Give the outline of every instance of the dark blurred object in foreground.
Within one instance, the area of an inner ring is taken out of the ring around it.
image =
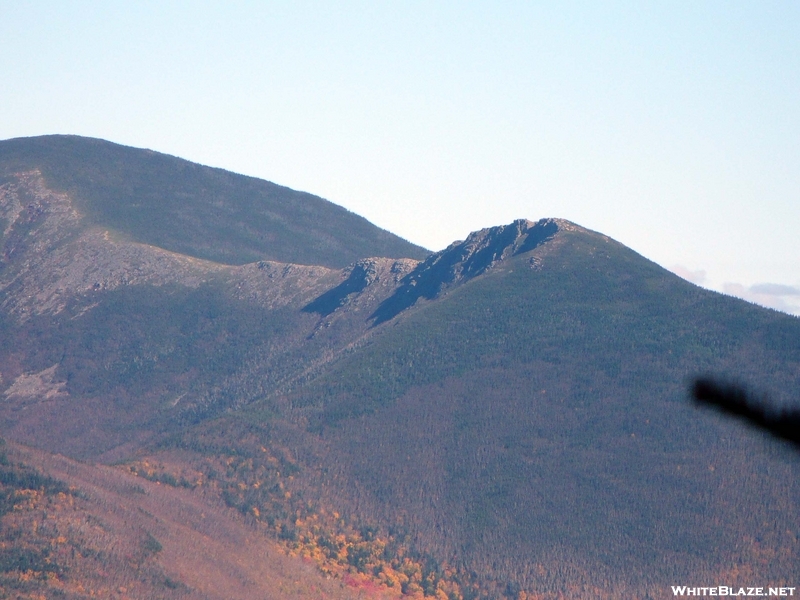
[[[757,399],[750,395],[743,387],[717,381],[711,378],[704,377],[695,379],[692,388],[692,395],[696,403],[703,405],[709,405],[723,412],[739,417],[777,437],[791,442],[800,448],[800,409],[777,409],[765,403],[766,398]]]

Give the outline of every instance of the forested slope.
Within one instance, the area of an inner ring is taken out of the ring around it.
[[[670,581],[727,576],[744,580],[757,574],[788,584],[798,559],[798,462],[792,451],[721,417],[696,411],[686,398],[690,377],[703,372],[746,382],[778,403],[791,402],[800,386],[800,320],[695,287],[604,236],[559,221],[557,234],[538,236],[548,222],[518,226],[516,236],[492,246],[501,236],[493,229],[430,258],[398,283],[397,290],[422,277],[438,260],[450,265],[434,291],[409,303],[386,325],[373,326],[373,335],[281,400],[282,404],[258,401],[249,410],[266,405],[306,433],[278,434],[270,419],[257,436],[282,441],[308,470],[304,493],[384,532],[403,532],[402,539],[433,560],[484,576],[489,587],[566,594],[565,581],[589,590],[594,584],[614,595],[661,589]],[[466,265],[487,248],[495,249],[478,274],[445,256],[459,254]],[[210,437],[237,426],[223,420]],[[533,248],[524,250],[528,234],[542,238]],[[393,298],[378,303],[368,322]],[[250,495],[251,506],[259,506],[258,494]],[[193,444],[204,436],[196,429]]]
[[[365,225],[357,218],[314,197],[157,154],[69,136],[0,142],[0,434],[13,440],[76,459],[116,464],[112,469],[33,452],[29,456],[42,470],[25,523],[41,522],[43,512],[69,510],[76,520],[100,509],[48,477],[63,481],[80,472],[78,489],[93,489],[109,501],[103,512],[138,508],[153,512],[162,498],[222,511],[233,519],[229,527],[252,526],[287,552],[304,557],[314,572],[372,594],[414,595],[452,599],[662,597],[669,584],[697,581],[790,585],[800,562],[800,462],[795,451],[722,416],[694,409],[686,392],[694,375],[707,374],[740,383],[776,404],[797,402],[800,388],[800,320],[693,286],[605,236],[560,219],[521,220],[475,232],[432,255]],[[142,553],[144,534],[119,531],[141,566],[138,573],[169,596],[200,588]],[[52,545],[60,536],[31,541],[32,547],[9,542],[9,556],[62,556],[56,563],[84,570],[91,581],[103,562],[63,562],[62,548]],[[107,488],[110,481],[141,481],[147,500]],[[176,548],[192,545],[173,531]]]

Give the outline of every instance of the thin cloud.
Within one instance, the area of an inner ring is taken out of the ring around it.
[[[795,296],[800,295],[800,289],[788,285],[769,283],[764,283],[762,284],[757,284],[750,287],[750,290],[755,293],[782,296]]]
[[[682,265],[676,264],[669,268],[673,273],[686,280],[697,285],[702,285],[706,280],[707,274],[705,270],[691,270]]]
[[[755,284],[749,287],[741,284],[728,282],[723,285],[724,293],[743,299],[756,304],[791,314],[800,316],[800,291],[795,287],[781,284],[769,283]]]

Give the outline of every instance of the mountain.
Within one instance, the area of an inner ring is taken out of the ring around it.
[[[14,180],[16,174],[37,174],[48,189],[68,195],[72,210],[80,215],[80,229],[102,229],[121,239],[150,245],[196,258],[235,265],[264,260],[340,268],[360,258],[372,256],[423,258],[427,251],[371,224],[365,219],[318,197],[254,178],[196,164],[165,154],[118,145],[106,141],[76,136],[53,135],[0,141],[0,176],[3,183]]]
[[[668,597],[670,586],[714,581],[726,585],[792,585],[800,555],[800,462],[794,450],[715,414],[696,410],[686,388],[699,373],[743,383],[779,406],[796,406],[800,379],[800,319],[695,287],[605,236],[560,219],[523,220],[475,232],[438,253],[359,254],[347,264],[296,264],[267,253],[245,263],[254,238],[208,221],[195,230],[191,215],[258,205],[244,192],[214,204],[200,191],[178,202],[163,172],[184,162],[153,154],[154,173],[145,152],[108,145],[108,153],[131,153],[101,185],[131,190],[148,181],[150,197],[171,197],[153,220],[180,215],[187,228],[149,238],[115,207],[124,195],[112,197],[68,161],[55,151],[74,138],[39,138],[36,152],[52,157],[37,167],[0,145],[4,178],[0,190],[3,255],[0,270],[0,435],[39,450],[18,450],[46,476],[62,480],[81,469],[83,490],[93,467],[101,478],[130,477],[174,491],[173,499],[223,509],[323,574],[367,593],[457,598]],[[175,570],[169,576],[188,597],[200,597],[197,582]],[[46,452],[114,467],[64,466]],[[184,163],[199,180],[218,172]],[[349,236],[332,222],[330,235],[345,245]],[[225,255],[204,249],[211,238]],[[272,185],[253,181],[251,190]]]
[[[266,353],[276,355],[298,368],[297,352],[307,359],[326,347],[303,348],[304,328],[313,318],[287,307],[306,300],[339,278],[340,266],[369,256],[424,257],[429,253],[322,199],[268,183],[151,152],[74,136],[49,136],[0,142],[0,223],[3,231],[0,264],[0,330],[7,341],[0,365],[12,402],[5,405],[11,429],[25,431],[25,440],[40,439],[45,432],[51,449],[87,457],[169,426],[172,403],[213,403],[216,386]],[[30,405],[28,398],[45,393],[49,402]],[[97,435],[85,435],[84,423],[95,423]]]
[[[686,402],[686,385],[693,374],[706,372],[749,383],[780,405],[796,400],[800,382],[800,320],[698,289],[607,238],[565,222],[542,222],[533,226],[491,229],[424,262],[404,282],[411,287],[452,255],[464,258],[435,278],[445,285],[429,301],[394,317],[391,326],[289,397],[293,406],[306,407],[306,417],[326,446],[315,461],[322,465],[327,497],[354,507],[361,520],[407,526],[416,544],[444,561],[464,560],[473,572],[493,573],[528,590],[540,590],[565,579],[618,590],[617,598],[648,587],[666,573],[674,580],[723,576],[738,567],[787,578],[798,563],[798,460],[793,454],[736,425],[696,411]],[[397,301],[393,295],[373,312],[377,320]],[[477,276],[470,265],[488,265]],[[512,242],[499,242],[510,228]],[[525,253],[533,236],[539,244]],[[545,238],[548,226],[558,230]]]

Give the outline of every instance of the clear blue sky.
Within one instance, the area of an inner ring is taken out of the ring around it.
[[[0,2],[0,139],[54,133],[74,133],[152,149],[263,178],[323,196],[412,241],[435,250],[477,229],[521,218],[563,217],[611,236],[658,263],[700,283],[800,314],[800,3],[794,2],[376,2]]]

